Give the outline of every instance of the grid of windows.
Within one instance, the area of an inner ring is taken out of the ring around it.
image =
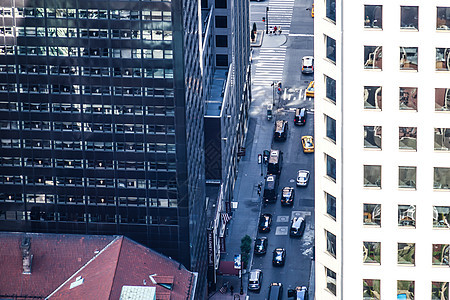
[[[419,6],[400,6],[400,23],[398,28],[403,31],[419,31]],[[411,46],[399,46],[399,69],[403,71],[418,71],[418,61],[419,47]],[[418,87],[399,86],[399,111],[418,111]],[[383,30],[383,5],[364,5],[364,28]],[[364,50],[364,69],[382,70],[383,47],[379,45],[365,45]],[[399,150],[405,151],[417,151],[417,127],[406,127],[399,127]],[[416,189],[417,170],[416,166],[398,166],[398,189]],[[416,228],[416,205],[406,204],[398,204],[398,226],[402,228]],[[364,86],[364,109],[382,109],[382,86]],[[398,243],[397,263],[400,265],[415,266],[415,243],[407,242]],[[381,204],[363,203],[363,225],[381,226]],[[370,187],[381,188],[381,165],[363,165],[364,187]],[[381,149],[382,126],[364,126],[364,148],[372,148]],[[431,265],[436,266],[449,266],[449,244],[432,244]],[[433,228],[450,229],[450,206],[433,206]],[[450,167],[434,167],[433,178],[433,190],[449,190]],[[450,128],[434,128],[434,151],[450,151]],[[364,263],[381,263],[381,242],[363,242]],[[435,87],[435,112],[450,111],[450,88],[444,87]],[[381,279],[363,279],[363,299],[381,299]],[[435,71],[450,71],[450,48],[435,48]],[[397,280],[397,299],[415,299],[415,280]],[[450,7],[436,7],[436,31],[450,31]],[[449,299],[449,282],[431,282],[431,300]],[[332,48],[333,40],[325,35],[325,57],[334,62]],[[328,9],[333,1],[325,0],[326,18],[330,18]],[[329,156],[325,154],[326,171],[329,176]],[[330,206],[329,195],[325,192],[327,203],[327,212],[330,216]],[[329,253],[331,238],[326,230],[327,247]],[[326,136],[329,137],[328,115],[326,119]],[[326,76],[326,92],[327,98],[332,99],[328,94],[328,77]],[[326,268],[327,288],[329,285],[329,269]]]

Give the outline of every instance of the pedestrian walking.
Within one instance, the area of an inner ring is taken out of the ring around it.
[[[279,34],[281,35],[282,31],[281,26],[279,26],[278,29]]]
[[[278,33],[277,32],[277,26],[274,26],[274,34]]]

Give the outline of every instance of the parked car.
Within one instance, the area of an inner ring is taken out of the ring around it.
[[[294,123],[296,125],[304,125],[306,124],[307,114],[307,109],[305,108],[297,108],[295,112]]]
[[[267,237],[257,237],[255,240],[254,251],[255,255],[262,255],[266,253],[267,251],[268,241]]]
[[[313,97],[314,99],[314,81],[311,81],[308,86],[306,90],[306,97]]]
[[[299,170],[297,174],[297,181],[296,179],[297,186],[307,186],[309,181],[310,173],[309,171],[305,170]]]
[[[303,150],[304,153],[313,153],[314,151],[314,146],[313,137],[311,136],[302,136],[301,139]]]
[[[255,270],[251,270],[249,276],[248,289],[252,291],[259,291],[261,288],[263,274],[262,270],[258,269],[253,269]]]
[[[290,236],[293,237],[297,237],[301,238],[304,233],[306,225],[304,218],[300,217],[294,217],[291,222],[290,232]]]
[[[284,266],[285,262],[286,254],[286,249],[284,248],[276,248],[273,252],[273,257],[272,262],[273,266]]]
[[[284,187],[282,190],[281,200],[281,204],[284,205],[293,205],[295,196],[295,191],[293,187]]]
[[[270,232],[270,228],[272,221],[272,215],[268,213],[265,213],[260,215],[259,224],[258,228],[260,233],[261,231],[262,233],[266,232]]]
[[[268,300],[281,300],[282,298],[283,287],[282,283],[277,283],[273,282],[275,283],[271,283],[269,289]]]
[[[296,300],[308,300],[308,291],[307,287],[303,286],[299,287],[294,288],[296,289],[292,289],[288,290],[288,298],[290,298],[294,297],[295,299]]]
[[[310,74],[314,72],[314,57],[312,56],[304,56],[302,59],[302,73],[306,74]]]

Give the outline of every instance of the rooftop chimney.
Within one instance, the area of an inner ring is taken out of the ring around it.
[[[29,237],[24,237],[21,243],[20,248],[22,252],[23,270],[23,274],[31,274],[32,255],[31,254],[31,241]]]

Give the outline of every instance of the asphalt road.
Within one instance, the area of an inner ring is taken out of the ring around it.
[[[290,25],[283,25],[283,29],[289,32],[285,44],[285,53],[282,80],[283,94],[279,98],[273,120],[268,122],[265,114],[264,105],[272,99],[272,90],[270,86],[260,87],[254,95],[256,101],[252,105],[260,105],[261,107],[257,122],[265,129],[264,134],[273,134],[275,120],[287,120],[289,124],[288,139],[284,142],[272,142],[272,149],[282,150],[284,158],[278,191],[278,199],[276,203],[262,205],[261,212],[267,212],[273,214],[273,221],[270,233],[258,234],[258,236],[268,236],[268,253],[262,256],[253,256],[251,269],[261,269],[263,273],[262,290],[258,293],[248,291],[249,299],[267,299],[269,284],[273,282],[280,282],[284,285],[283,299],[287,299],[287,290],[300,286],[310,286],[310,275],[312,262],[314,239],[314,153],[303,153],[300,138],[304,135],[314,135],[314,99],[305,97],[305,88],[314,76],[301,74],[301,57],[308,55],[313,55],[313,20],[310,15],[311,0],[294,0]],[[280,7],[284,4],[282,0],[259,1],[250,3],[251,22],[256,22],[258,28],[262,30],[261,16],[265,14],[265,9],[270,3],[271,10],[275,3],[280,3]],[[305,216],[307,224],[305,232],[301,239],[289,237],[290,220],[297,215]],[[295,187],[295,198],[293,207],[282,207],[280,203],[281,189],[286,186]],[[284,247],[287,251],[285,267],[272,267],[272,251],[277,247]],[[306,107],[308,111],[308,118],[305,126],[295,126],[293,122],[296,107]],[[296,187],[296,174],[299,169],[306,169],[312,173],[307,187]],[[253,56],[256,60],[264,49],[264,43],[262,48],[254,48]],[[269,21],[274,20],[273,15]]]

